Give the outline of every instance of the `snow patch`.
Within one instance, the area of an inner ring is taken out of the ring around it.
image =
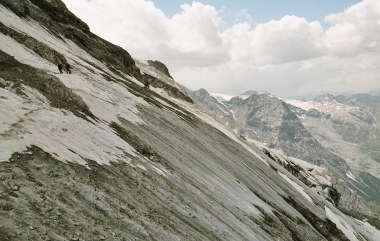
[[[237,96],[237,97],[243,100],[244,100],[248,98],[252,96],[250,95],[241,95]]]
[[[141,170],[146,171],[147,170],[146,167],[140,164],[138,164],[135,166],[141,169]]]
[[[165,176],[163,177],[168,177],[170,175],[169,172],[168,173],[165,169],[156,167],[156,166],[152,164],[150,165],[154,171],[160,175]]]
[[[347,171],[346,176],[355,181],[357,181],[356,177],[350,172],[348,172]]]
[[[304,110],[307,111],[314,108],[315,110],[316,108],[316,106],[311,102],[303,100],[289,99],[280,99],[287,103]]]
[[[230,101],[234,96],[224,94],[216,93],[211,93],[209,94],[220,102],[226,101]]]

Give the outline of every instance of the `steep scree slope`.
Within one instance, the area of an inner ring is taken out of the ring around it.
[[[378,240],[379,232],[367,223],[346,216],[302,183],[288,174],[285,169],[269,158],[251,148],[189,102],[171,95],[161,88],[143,89],[144,77],[126,51],[89,33],[88,27],[73,15],[57,0],[25,1],[1,0],[0,5],[0,20],[3,26],[0,36],[0,228],[0,240],[258,240]],[[58,74],[55,60],[63,58],[73,66],[73,74]],[[42,48],[32,48],[29,43],[36,44]],[[33,41],[23,41],[26,37]]]

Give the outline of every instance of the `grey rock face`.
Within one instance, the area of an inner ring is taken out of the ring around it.
[[[136,65],[140,70],[142,77],[138,80],[144,84],[149,83],[150,86],[164,90],[169,96],[186,101],[193,104],[193,100],[189,96],[186,90],[183,86],[179,84],[170,76],[169,71],[166,66],[162,63],[158,61],[150,61],[152,60],[144,61],[136,60]]]
[[[149,65],[153,66],[154,67],[160,71],[168,76],[168,77],[172,78],[174,78],[170,75],[169,70],[166,66],[166,65],[159,61],[155,60],[154,61],[152,60],[148,60]]]
[[[189,93],[190,97],[193,99],[196,104],[200,106],[215,118],[222,123],[227,126],[233,129],[236,125],[234,115],[225,103],[222,102],[213,97],[204,89],[199,89],[199,90]]]
[[[373,175],[372,181],[366,178],[357,178],[353,180],[349,178],[342,177],[345,181],[345,190],[341,183],[339,190],[344,198],[341,204],[343,209],[348,210],[354,210],[353,205],[357,207],[358,212],[365,212],[361,206],[365,201],[359,201],[351,196],[352,190],[356,192],[354,196],[358,194],[362,196],[366,201],[372,201],[379,202],[379,190],[373,187],[372,182],[378,182],[380,176],[379,153],[379,132],[377,112],[377,106],[363,101],[353,101],[358,97],[369,97],[368,93],[354,96],[338,96],[326,95],[319,97],[313,101],[309,101],[308,106],[315,106],[310,110],[292,107],[292,111],[305,123],[305,128],[325,146],[330,146],[334,151],[345,159],[355,174],[355,176],[360,176],[365,172],[369,176]],[[315,113],[310,116],[310,112]]]
[[[290,109],[286,103],[274,97],[267,95],[254,95],[246,99],[233,98],[229,103],[234,112],[239,127],[246,135],[265,143],[272,148],[277,148],[283,150],[286,155],[296,157],[318,165],[325,165],[338,168],[343,171],[347,170],[347,166],[344,160],[322,146],[318,142],[305,128],[299,119]],[[256,133],[253,136],[252,132]]]
[[[304,114],[310,117],[317,118],[321,118],[322,116],[322,112],[321,114],[318,110],[314,109],[311,109],[309,110]]]
[[[380,178],[379,154],[380,142],[380,130],[378,120],[378,105],[374,105],[369,103],[349,101],[342,100],[342,97],[335,97],[331,96],[322,96],[308,103],[318,109],[319,115],[314,109],[306,110],[302,110],[295,108],[292,109],[294,113],[302,119],[308,131],[322,143],[329,146],[346,159],[351,167],[356,170],[369,172],[374,175]],[[312,115],[308,114],[312,111],[316,113]],[[367,93],[360,96],[370,96]]]
[[[342,209],[347,210],[353,210],[360,213],[368,213],[369,209],[362,197],[359,196],[349,188],[348,188],[346,184],[340,181],[335,184],[335,187],[341,195],[342,197],[339,203],[339,205]]]
[[[380,95],[375,91],[371,92],[373,93],[365,94],[345,95],[340,95],[336,97],[335,98],[340,102],[352,105],[367,106],[371,106],[380,104]]]

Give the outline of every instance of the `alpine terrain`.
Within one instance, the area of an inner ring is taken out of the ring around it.
[[[204,88],[190,93],[195,102],[222,124],[233,129],[242,138],[256,144],[262,145],[264,152],[271,151],[294,160],[302,160],[320,167],[324,167],[329,173],[332,182],[329,188],[333,190],[337,198],[335,202],[338,208],[348,214],[361,216],[365,213],[376,220],[379,212],[380,196],[380,183],[378,155],[379,139],[379,129],[376,121],[378,117],[378,109],[380,105],[379,97],[375,94],[365,94],[350,96],[338,96],[326,95],[319,97],[312,101],[280,99],[269,94],[250,91],[234,97],[217,94],[209,94]]]
[[[193,103],[185,88],[174,81],[165,65],[158,61],[135,60],[123,49],[110,43],[91,33],[89,27],[69,11],[60,0],[0,0],[0,240],[213,240],[292,241],[308,240],[380,241],[379,213],[376,204],[359,197],[353,189],[361,183],[368,188],[365,194],[374,188],[361,179],[377,180],[377,172],[367,172],[359,165],[353,165],[353,156],[339,148],[360,140],[351,140],[350,132],[342,140],[335,135],[342,135],[348,131],[334,127],[336,119],[321,110],[318,119],[314,117],[300,118],[305,110],[266,95],[253,95],[245,99],[233,98],[230,105],[217,101],[211,105],[224,118],[222,123],[215,120],[210,113]],[[357,158],[371,155],[370,165],[378,161],[375,146],[356,145],[362,151]],[[326,139],[316,134],[325,130],[316,128],[317,122],[321,122],[337,131]],[[59,74],[58,65],[72,73]],[[327,149],[324,144],[331,139],[335,146]],[[356,124],[361,125],[356,116],[350,115]],[[379,108],[373,107],[373,112],[378,118]],[[351,196],[344,206],[341,198]],[[265,115],[266,108],[271,108],[271,115]],[[351,214],[346,210],[350,204],[353,209]],[[148,80],[151,86],[143,87]],[[345,179],[356,180],[350,183]]]

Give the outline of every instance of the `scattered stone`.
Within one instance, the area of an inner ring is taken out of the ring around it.
[[[16,184],[13,188],[14,191],[19,191],[20,187],[17,185]]]

